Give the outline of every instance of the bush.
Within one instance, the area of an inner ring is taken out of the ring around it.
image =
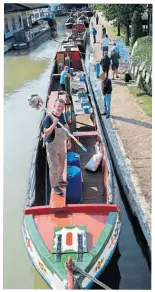
[[[132,51],[131,56],[131,61],[133,65],[134,66],[138,65],[139,67],[142,62],[146,62],[145,63],[144,69],[150,74],[151,77],[152,73],[152,37],[150,36],[146,36],[148,37],[143,37],[138,39],[135,44]],[[142,89],[144,89],[147,94],[152,95],[152,78],[150,78],[150,80],[149,84],[146,83],[144,78],[141,76],[141,81],[142,79],[141,85]]]

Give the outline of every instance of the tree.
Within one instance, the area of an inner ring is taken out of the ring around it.
[[[128,45],[129,45],[130,27],[131,20],[133,15],[134,11],[139,11],[140,14],[144,12],[146,10],[147,6],[147,4],[101,4],[97,5],[95,5],[95,8],[103,12],[106,19],[109,21],[115,20],[115,21],[117,25],[121,25],[125,27],[125,44]]]
[[[131,45],[133,46],[137,39],[143,36],[143,30],[142,23],[141,14],[137,11],[135,11],[132,18],[131,27]]]

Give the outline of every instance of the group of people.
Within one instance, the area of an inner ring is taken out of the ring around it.
[[[103,54],[103,57],[101,59],[100,64],[104,73],[105,73],[107,77],[108,77],[110,65],[111,65],[113,74],[112,80],[113,78],[113,81],[116,74],[116,78],[119,78],[118,73],[119,64],[120,56],[118,48],[116,44],[117,43],[114,43],[110,53],[110,56],[108,56],[108,46],[103,46],[104,42],[102,42],[101,46]],[[106,39],[108,37],[107,35]]]
[[[114,43],[110,53],[110,56],[108,56],[109,40],[108,35],[105,36],[105,40],[104,42],[104,37],[101,44],[101,48],[103,53],[103,57],[101,59],[100,64],[102,68],[103,73],[104,73],[103,77],[102,86],[102,91],[104,98],[104,106],[105,110],[104,115],[106,115],[106,119],[110,117],[111,97],[112,89],[112,84],[110,78],[108,77],[109,75],[109,69],[111,64],[113,75],[112,80],[114,80],[114,76],[116,73],[116,78],[119,78],[118,73],[119,61],[120,57],[118,48],[116,44],[117,43]]]
[[[111,65],[112,71],[112,80],[114,80],[114,77],[119,78],[118,72],[120,56],[118,47],[117,47],[116,43],[113,43],[112,48],[108,57],[109,47],[111,40],[106,32],[106,28],[102,24],[102,38],[101,45],[102,57],[100,63],[102,70],[104,74],[102,78],[102,91],[104,98],[104,104],[105,110],[104,114],[105,114],[107,119],[108,117],[109,119],[110,115],[111,96],[112,90],[112,85],[111,81],[109,77],[109,71]],[[97,31],[92,22],[92,29],[91,33],[92,33],[94,39],[94,43],[96,43],[96,39]]]

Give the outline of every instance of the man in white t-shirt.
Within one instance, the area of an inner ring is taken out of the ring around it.
[[[108,52],[109,43],[111,42],[111,41],[107,34],[106,35],[102,40],[101,45],[101,47],[103,54],[106,50]]]

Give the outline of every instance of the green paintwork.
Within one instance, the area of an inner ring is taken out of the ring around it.
[[[66,269],[65,268],[64,264],[68,258],[69,255],[71,255],[74,262],[75,260],[76,264],[76,265],[87,272],[89,272],[91,268],[95,263],[104,249],[109,239],[114,228],[115,224],[118,214],[117,212],[110,212],[103,230],[95,245],[92,248],[89,253],[84,253],[83,256],[83,261],[81,262],[77,262],[77,255],[74,251],[74,253],[65,253],[61,254],[61,262],[56,262],[55,259],[56,259],[56,255],[50,253],[39,234],[39,233],[37,229],[32,215],[25,215],[25,224],[26,226],[31,239],[39,255],[44,263],[51,272],[55,272],[59,277],[61,279],[67,279]],[[79,279],[77,280],[81,283],[83,279],[82,275],[75,274],[75,276]],[[61,226],[60,228],[55,228],[55,230],[61,230]],[[80,228],[84,228],[84,226],[77,226]],[[74,228],[71,225],[70,229]]]
[[[54,247],[55,243],[54,240],[56,236],[55,232],[62,230],[64,228],[70,230],[71,230],[77,227],[81,230],[84,231],[83,236],[84,234],[85,242],[85,247],[83,247],[83,252],[87,252],[86,253],[88,252],[87,245],[87,241],[86,230],[86,226],[66,226],[64,227],[58,227],[54,228],[54,236],[52,244],[52,253],[56,253],[56,248]],[[63,253],[71,254],[72,253],[76,253],[76,251],[71,249],[67,249],[69,250],[65,250]]]

